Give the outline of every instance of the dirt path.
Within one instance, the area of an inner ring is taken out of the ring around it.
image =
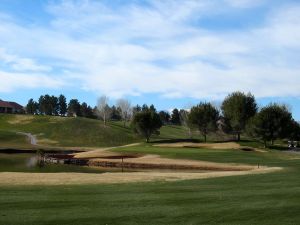
[[[0,173],[0,185],[69,185],[92,184],[102,184],[125,183],[139,182],[162,181],[175,181],[182,180],[203,179],[221,177],[255,174],[259,174],[279,171],[283,169],[278,167],[271,168],[263,168],[247,171],[233,171],[211,172],[204,173],[170,172],[131,172],[119,173],[121,172],[111,173],[111,172],[100,174],[74,173],[32,173],[10,172],[4,172]]]
[[[16,133],[19,134],[27,136],[30,142],[30,144],[36,146],[37,144],[37,140],[35,136],[30,133],[20,132]]]

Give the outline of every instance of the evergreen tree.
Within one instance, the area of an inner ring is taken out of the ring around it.
[[[26,108],[26,113],[31,114],[37,114],[38,112],[38,110],[39,106],[37,102],[36,102],[31,98],[28,102]]]
[[[58,99],[58,107],[59,111],[58,109],[60,115],[63,116],[67,113],[67,105],[66,98],[65,96],[61,94]]]
[[[71,99],[68,105],[67,111],[69,116],[81,116],[81,106],[78,100],[76,99]]]
[[[173,109],[171,117],[171,122],[176,125],[180,125],[180,116],[179,111],[176,107],[175,109]]]

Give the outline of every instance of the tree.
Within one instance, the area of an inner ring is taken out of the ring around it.
[[[39,110],[40,114],[45,114],[46,105],[45,98],[42,94],[39,98],[38,102],[39,106]]]
[[[251,121],[252,126],[251,133],[255,136],[261,138],[264,142],[265,148],[267,145],[267,141],[271,141],[271,145],[273,145],[274,141],[279,138],[285,138],[290,136],[291,126],[293,126],[293,121],[292,116],[286,106],[282,105],[274,104],[270,104],[262,109]]]
[[[31,98],[28,102],[26,108],[26,113],[31,114],[37,114],[39,106],[37,102],[36,102]]]
[[[143,104],[141,108],[141,111],[145,111],[143,112],[149,111],[149,108],[147,104]]]
[[[132,126],[135,132],[146,138],[146,142],[148,143],[152,134],[155,133],[159,133],[159,130],[162,125],[162,123],[158,114],[155,112],[149,110],[147,111],[143,111],[135,114],[132,122]]]
[[[188,111],[182,109],[179,111],[180,119],[180,124],[184,127],[186,128],[187,132],[189,138],[192,138],[192,134],[191,129],[192,125],[189,120],[189,115]]]
[[[58,101],[57,97],[46,94],[45,96],[41,95],[38,102],[39,102],[39,110],[41,114],[48,115],[57,115],[58,113]]]
[[[89,118],[93,118],[94,117],[93,114],[93,109],[88,105],[86,104],[88,103],[83,102],[80,107],[80,115],[83,117]]]
[[[124,122],[124,128],[126,125],[126,121],[129,120],[132,114],[132,109],[131,104],[128,100],[124,99],[119,99],[117,102],[117,107],[121,109],[121,116]]]
[[[165,111],[160,111],[159,114],[159,116],[163,124],[165,125],[169,123],[170,117],[169,113]]]
[[[300,126],[299,122],[298,122],[294,120],[291,121],[289,136],[290,140],[296,141],[300,141]]]
[[[257,105],[255,99],[255,97],[250,93],[249,92],[246,96],[244,93],[240,92],[235,92],[227,96],[223,102],[221,107],[223,115],[226,121],[228,121],[228,125],[230,125],[232,131],[236,134],[237,134],[237,140],[240,141],[240,134],[244,131],[247,121],[257,113]]]
[[[67,113],[67,107],[66,98],[65,96],[61,94],[58,98],[58,110],[60,115],[63,116]]]
[[[210,103],[201,103],[196,106],[192,107],[188,117],[191,124],[193,124],[198,127],[198,128],[200,132],[203,136],[206,143],[208,133],[217,130],[217,122],[219,118],[219,111]]]
[[[111,112],[110,117],[111,120],[120,121],[122,118],[121,113],[121,109],[116,107],[114,104],[111,108]]]
[[[152,103],[149,108],[150,111],[156,113],[156,109],[154,105]]]
[[[141,105],[140,107],[138,104],[134,107],[133,106],[132,112],[134,116],[135,114],[142,111]]]
[[[81,116],[81,106],[78,100],[76,99],[71,99],[68,105],[67,111],[69,116]]]
[[[58,102],[58,98],[52,95],[49,100],[49,111],[50,115],[58,115],[59,107]]]
[[[176,125],[180,125],[180,118],[179,111],[176,107],[175,109],[173,109],[171,117],[171,122]]]
[[[106,125],[106,123],[110,116],[111,110],[108,104],[109,100],[110,99],[106,96],[104,95],[99,98],[98,97],[97,106],[98,112],[100,116],[103,120],[104,121],[104,125]]]

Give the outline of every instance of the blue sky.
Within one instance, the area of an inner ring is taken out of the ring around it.
[[[11,100],[26,104],[29,98],[37,99],[41,94],[65,94],[68,99],[75,98],[94,106],[98,97],[104,94],[109,96],[112,104],[119,98],[129,98],[133,104],[154,104],[159,110],[168,110],[175,107],[186,108],[201,101],[211,101],[218,105],[227,94],[234,91],[252,92],[256,97],[261,107],[272,101],[289,104],[296,120],[300,119],[300,2],[295,0],[185,0],[128,0],[104,1],[12,0],[0,0],[0,99]]]

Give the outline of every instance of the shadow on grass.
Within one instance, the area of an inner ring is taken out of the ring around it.
[[[164,139],[160,140],[150,141],[150,143],[171,143],[186,142],[198,143],[202,142],[198,139]]]
[[[286,151],[291,150],[286,146],[282,146],[274,145],[272,146],[268,146],[269,149],[275,150]]]

